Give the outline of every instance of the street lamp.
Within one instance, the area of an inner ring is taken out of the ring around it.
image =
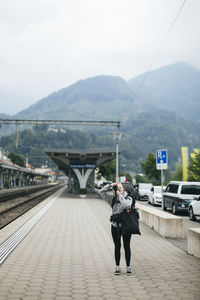
[[[113,132],[113,137],[115,141],[116,145],[116,182],[119,182],[119,141],[121,137],[121,134],[118,130],[118,132]]]

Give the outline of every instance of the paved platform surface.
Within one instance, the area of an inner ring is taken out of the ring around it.
[[[109,219],[111,212],[111,208],[105,201],[94,196],[84,199],[73,197],[64,191],[61,195],[25,238],[9,256],[0,268],[0,300],[9,299],[64,299],[174,299],[200,299],[200,260],[188,254],[183,250],[175,246],[141,223],[141,236],[133,236],[131,241],[132,257],[131,263],[133,271],[132,276],[125,276],[125,262],[123,248],[121,262],[122,273],[119,277],[114,275],[114,249],[111,237]],[[9,233],[6,228],[0,235],[1,242]],[[33,211],[21,219],[23,223]],[[14,224],[9,226],[9,232],[13,232]],[[19,219],[15,225],[19,228]]]

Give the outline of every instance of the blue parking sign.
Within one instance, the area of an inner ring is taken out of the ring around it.
[[[156,155],[156,159],[157,169],[167,169],[168,165],[167,150],[165,149],[163,150],[157,150]]]

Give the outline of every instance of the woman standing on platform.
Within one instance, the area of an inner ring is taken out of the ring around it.
[[[129,209],[132,205],[133,200],[127,188],[127,191],[124,190],[123,184],[119,183],[113,183],[109,185],[107,185],[100,190],[100,192],[104,192],[112,188],[112,190],[114,194],[111,205],[112,207],[112,214],[111,219],[112,217],[111,231],[115,249],[114,248],[114,253],[116,266],[114,275],[120,275],[121,271],[120,265],[121,251],[121,237],[123,240],[123,244],[125,252],[126,266],[126,274],[131,276],[132,272],[131,267],[130,268],[131,254],[130,244],[131,238],[131,234],[126,235],[122,235],[121,230],[121,223],[116,222],[116,219],[117,215],[124,211],[124,209]]]

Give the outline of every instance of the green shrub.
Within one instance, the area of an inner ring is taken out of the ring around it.
[[[79,194],[87,194],[87,189],[85,188],[81,188],[79,192]]]

